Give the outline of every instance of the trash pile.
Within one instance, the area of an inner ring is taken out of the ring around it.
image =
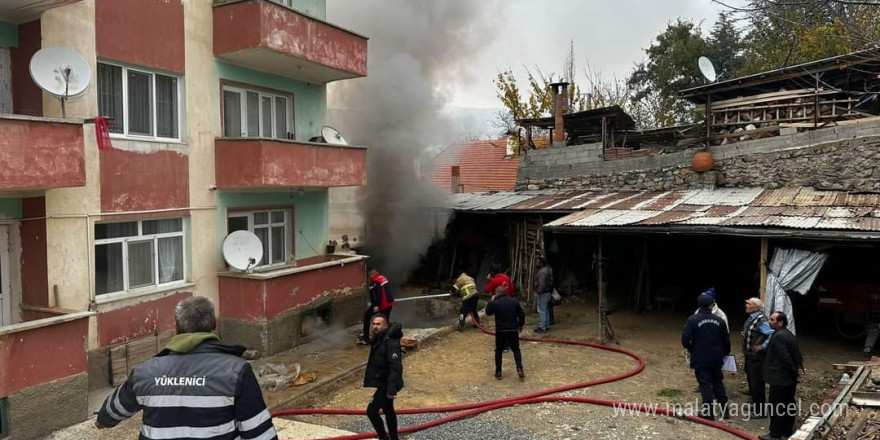
[[[291,386],[301,386],[316,381],[316,373],[312,371],[303,371],[299,363],[296,363],[289,367],[283,364],[276,364],[266,363],[257,368],[256,374],[261,388],[273,392],[277,392],[285,389]]]

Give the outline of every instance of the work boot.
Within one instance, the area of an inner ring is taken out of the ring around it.
[[[456,330],[459,332],[463,332],[464,328],[464,320],[459,320],[458,325]]]
[[[494,375],[497,380],[501,380],[502,378],[502,373],[499,371],[495,372],[495,375]]]
[[[525,377],[524,370],[521,368],[517,368],[517,373],[520,380],[523,380]]]

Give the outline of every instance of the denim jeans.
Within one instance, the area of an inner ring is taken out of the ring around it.
[[[539,327],[546,329],[550,328],[549,315],[549,305],[551,298],[551,291],[546,293],[541,293],[538,297],[537,305],[537,309],[539,317]]]

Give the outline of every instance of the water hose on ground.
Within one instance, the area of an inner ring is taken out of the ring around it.
[[[486,412],[521,405],[551,402],[567,402],[593,404],[641,412],[648,411],[649,405],[584,397],[546,396],[559,393],[617,381],[639,374],[645,367],[643,359],[635,353],[621,348],[574,340],[543,338],[520,337],[525,341],[581,346],[616,352],[627,356],[638,362],[636,367],[621,374],[595,380],[569,384],[518,396],[461,404],[422,408],[407,408],[396,410],[397,414],[456,413],[436,420],[399,429],[399,434],[408,434],[436,427],[443,424],[468,418]],[[756,440],[755,436],[718,422],[707,420],[694,416],[682,415],[668,409],[651,407],[650,411],[659,415],[679,418],[721,430],[743,439]],[[304,415],[340,415],[365,416],[365,410],[359,409],[292,409],[272,412],[273,417]],[[329,438],[324,440],[354,440],[376,438],[375,433],[363,433]],[[481,331],[489,335],[495,335],[492,331],[481,325],[477,324]]]

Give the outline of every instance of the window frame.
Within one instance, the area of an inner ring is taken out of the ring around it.
[[[267,246],[269,253],[268,259],[269,263],[257,265],[249,269],[259,271],[263,271],[285,266],[289,265],[294,258],[292,256],[293,250],[293,242],[287,237],[293,237],[293,229],[291,208],[286,207],[270,208],[242,209],[231,210],[227,213],[226,220],[226,229],[227,235],[231,233],[228,226],[230,218],[247,218],[248,224],[248,231],[255,234],[255,229],[262,228],[268,229],[269,242]],[[283,244],[284,242],[283,258],[281,262],[271,263],[272,258],[272,228],[281,225],[284,229]],[[254,214],[265,213],[268,215],[268,223],[259,225],[254,225]],[[272,213],[277,212],[284,212],[284,219],[283,223],[276,223],[272,221]]]
[[[296,136],[294,105],[294,95],[288,92],[257,87],[235,82],[221,81],[220,96],[221,122],[221,133],[225,138],[248,139],[295,140]],[[240,97],[239,108],[240,133],[236,136],[230,136],[226,134],[225,92],[237,93]],[[257,123],[257,136],[248,136],[247,93],[256,93],[258,114]],[[263,101],[267,97],[271,98],[272,106],[271,123],[273,136],[267,137],[262,135],[264,122]],[[278,112],[277,100],[280,98],[286,101],[285,105],[287,129],[282,135],[278,134],[277,118]]]
[[[96,63],[121,68],[122,96],[122,133],[110,132],[111,138],[142,140],[150,140],[164,142],[182,142],[183,137],[185,109],[183,99],[184,95],[183,84],[183,75],[122,64],[100,60]],[[152,135],[147,135],[130,132],[129,115],[129,99],[128,76],[129,71],[140,74],[149,75],[151,91],[151,129]],[[168,77],[176,80],[176,98],[175,102],[177,109],[177,137],[169,137],[159,136],[158,118],[157,83],[156,79],[157,75]],[[112,121],[115,126],[119,126],[119,119]],[[99,78],[96,84],[100,84]],[[101,111],[99,99],[99,111]],[[96,70],[100,72],[99,66]]]
[[[95,226],[102,224],[109,224],[137,222],[137,235],[94,240],[93,253],[96,253],[97,246],[122,243],[122,255],[123,289],[110,292],[98,293],[97,278],[97,265],[92,276],[96,278],[94,292],[95,298],[114,298],[118,296],[152,290],[157,290],[169,287],[182,285],[187,283],[188,266],[187,257],[187,245],[186,228],[183,217],[174,217],[170,218],[164,218],[102,222],[96,222],[93,226],[93,233]],[[152,242],[153,262],[152,260],[153,284],[130,288],[129,263],[129,252],[128,245],[130,243]],[[160,238],[181,237],[182,278],[164,283],[160,282],[159,253],[158,246]],[[181,219],[181,231],[143,235],[143,222],[157,220],[171,220]]]

